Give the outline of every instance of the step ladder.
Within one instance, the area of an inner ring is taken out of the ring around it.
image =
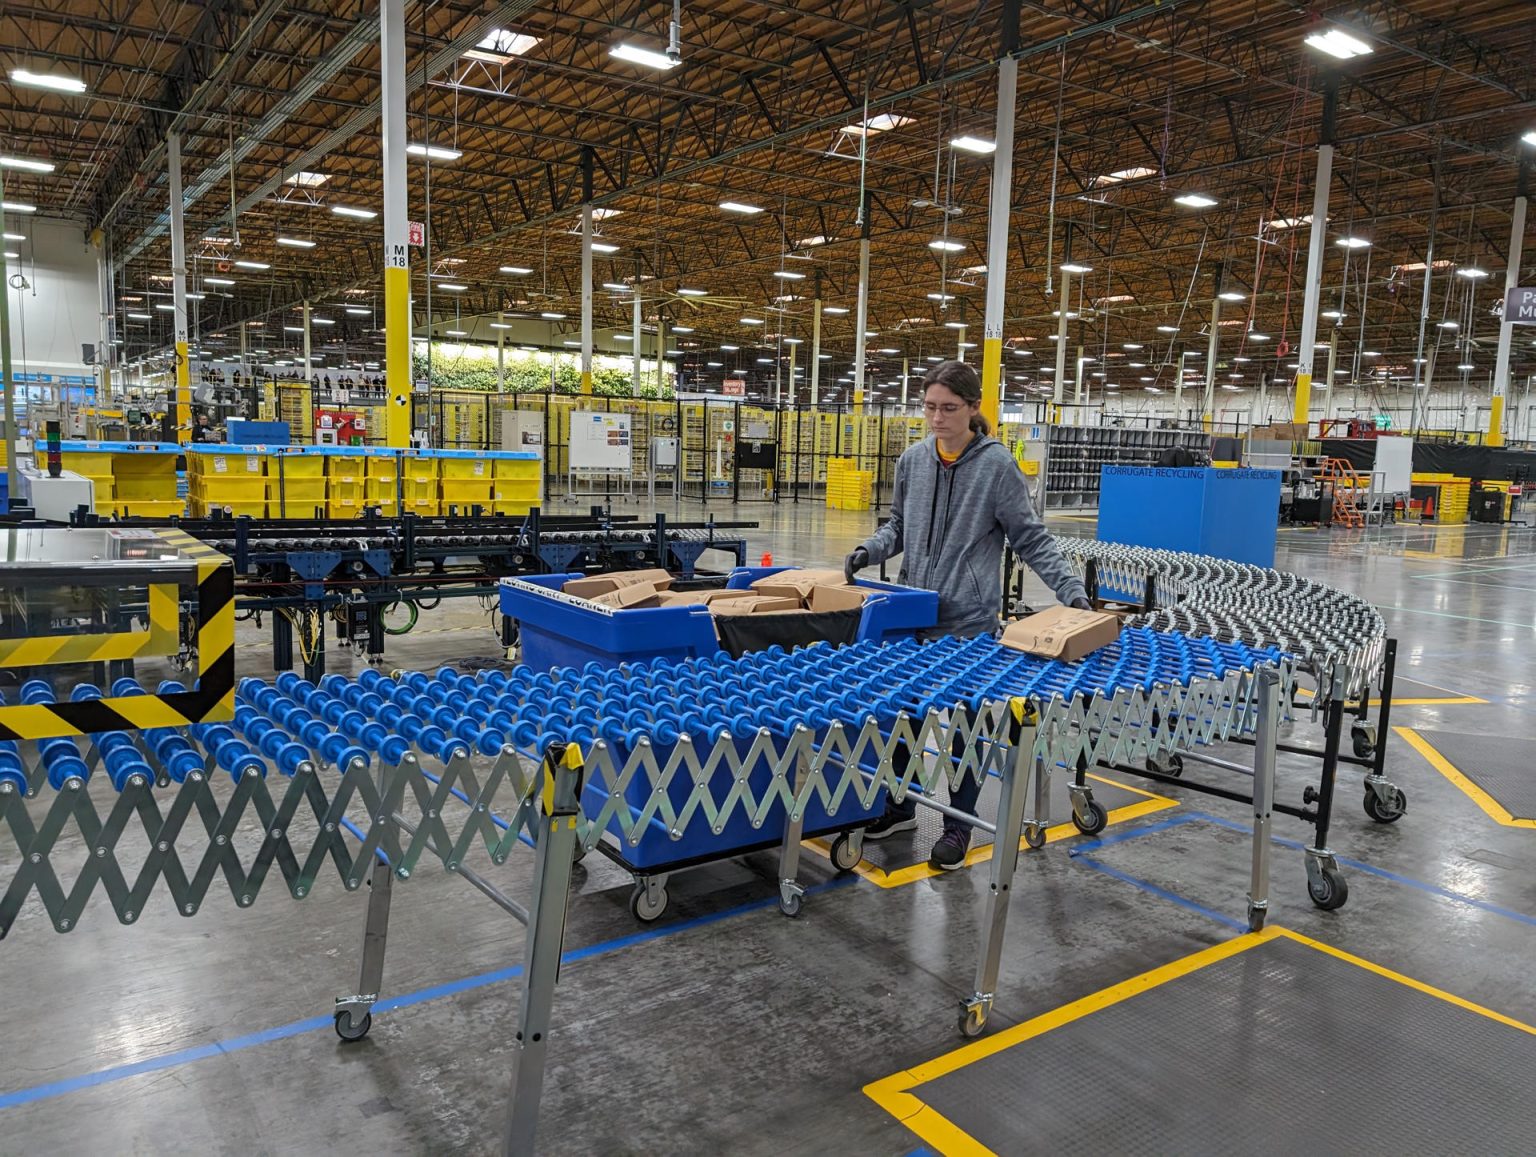
[[[1361,488],[1361,479],[1351,463],[1345,459],[1325,458],[1321,467],[1321,477],[1332,480],[1334,493],[1333,522],[1351,528],[1363,528],[1366,521],[1357,501]]]

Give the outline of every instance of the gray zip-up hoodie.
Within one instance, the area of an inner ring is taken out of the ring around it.
[[[907,449],[897,463],[890,519],[862,545],[874,565],[902,553],[899,583],[936,591],[940,597],[936,633],[969,636],[997,631],[1002,602],[1001,566],[1004,537],[1015,552],[1049,586],[1064,605],[1087,595],[1082,582],[1064,559],[1032,505],[1024,478],[1004,444],[989,436],[974,437],[954,464],[946,468],[938,457],[934,435]]]

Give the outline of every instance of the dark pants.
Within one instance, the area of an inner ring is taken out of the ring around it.
[[[977,814],[976,807],[982,785],[981,775],[972,773],[966,775],[958,787],[951,787],[949,801],[952,807],[973,816]],[[887,799],[886,814],[906,819],[915,815],[918,804],[910,791],[900,803]],[[893,769],[898,776],[904,774],[913,756],[904,742],[899,746],[892,759]],[[968,833],[972,825],[946,815],[943,820],[945,829],[958,829]],[[966,729],[974,725],[976,716],[969,708],[958,710],[957,717]],[[965,754],[965,743],[958,734],[951,744],[951,753],[957,761]]]

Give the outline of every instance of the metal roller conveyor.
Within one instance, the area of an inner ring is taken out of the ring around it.
[[[335,1001],[335,1031],[348,1042],[368,1034],[381,983],[392,886],[434,859],[527,926],[520,1023],[547,1032],[573,862],[592,847],[635,869],[634,913],[647,921],[665,912],[667,873],[741,852],[778,848],[780,910],[796,916],[807,892],[798,879],[802,840],[818,833],[836,835],[829,858],[840,871],[857,866],[864,826],[892,795],[945,811],[935,797],[969,777],[998,777],[998,814],[974,820],[1007,849],[1038,841],[1052,770],[1085,758],[1143,759],[1219,738],[1256,738],[1255,782],[1269,782],[1282,689],[1289,695],[1292,660],[1275,648],[1133,628],[1083,663],[1062,664],[1014,652],[989,639],[812,647],[607,668],[382,674],[239,681],[232,721],[0,744],[0,936],[11,933],[21,908],[35,897],[60,932],[73,928],[99,892],[124,924],[133,922],[158,887],[189,917],[221,881],[239,906],[253,905],[265,880],[278,878],[296,900],[311,894],[329,862],[350,891],[371,885],[358,989]],[[968,1036],[985,1028],[995,997],[1016,855],[992,855],[972,994],[960,1002],[959,1027]],[[496,871],[514,855],[534,858],[532,895],[525,902],[506,893]],[[1258,827],[1249,923],[1262,923],[1267,900],[1267,827]],[[514,1114],[536,1114],[541,1081],[536,1073],[514,1092]],[[34,679],[19,694],[27,705],[51,702],[54,688]],[[111,687],[117,703],[152,693],[126,677]],[[87,683],[73,692],[80,703],[102,697]]]

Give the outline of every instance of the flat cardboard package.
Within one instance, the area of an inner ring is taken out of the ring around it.
[[[759,594],[777,597],[794,598],[797,602],[806,599],[816,587],[826,585],[843,585],[847,579],[841,570],[804,568],[786,570],[755,581],[751,588]]]
[[[695,605],[706,605],[709,601],[708,595],[712,592],[702,591],[688,591],[686,592],[664,592],[659,595],[658,605],[663,607]]]
[[[767,613],[802,610],[798,599],[757,596],[748,598],[726,599],[712,602],[709,606],[711,613],[717,615],[733,615]]]
[[[1084,611],[1062,606],[1057,606],[1009,624],[1004,630],[1001,641],[1004,646],[1038,656],[1069,662],[1076,662],[1099,648],[1115,641],[1122,627],[1118,616],[1095,611]]]
[[[661,595],[654,586],[642,583],[625,585],[617,590],[591,598],[590,601],[617,609],[641,609],[659,606]]]
[[[809,609],[814,612],[820,612],[859,609],[872,592],[867,588],[839,584],[818,586],[812,589],[808,601]]]
[[[570,580],[562,588],[562,592],[576,597],[590,599],[611,593],[627,586],[647,584],[654,590],[663,591],[669,589],[675,579],[666,570],[652,569],[616,572]]]

